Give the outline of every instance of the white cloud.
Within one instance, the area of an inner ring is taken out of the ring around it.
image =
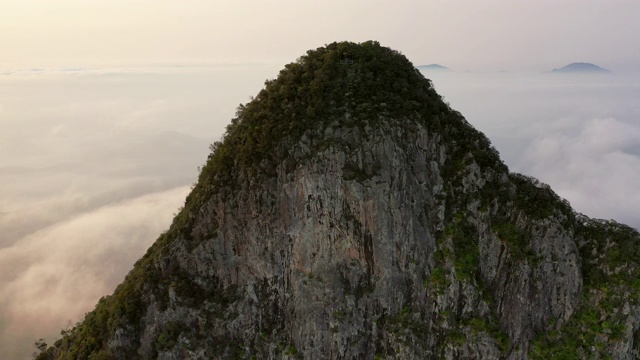
[[[640,108],[637,104],[637,94],[640,89],[638,75],[584,76],[561,76],[539,73],[441,73],[426,73],[434,82],[437,90],[478,129],[484,132],[500,152],[502,158],[511,170],[533,176],[548,184],[561,196],[569,200],[574,208],[588,216],[616,220],[640,229],[640,126]]]
[[[0,348],[25,351],[37,337],[49,337],[57,335],[62,325],[79,320],[84,313],[92,308],[100,297],[111,292],[133,265],[163,230],[167,229],[175,213],[189,190],[188,186],[143,196],[104,206],[55,224],[24,237],[18,242],[0,250],[0,262],[2,269],[0,281],[3,291],[0,295],[0,312],[5,320],[0,327]]]
[[[593,217],[612,218],[640,229],[640,181],[640,155],[637,151],[640,147],[640,123],[636,126],[610,118],[589,120],[577,125],[575,133],[569,135],[562,132],[549,132],[532,139],[522,158],[521,167],[527,169],[530,173],[543,179],[553,187],[556,192],[570,200],[575,209]]]
[[[236,67],[220,69],[214,67],[201,70],[123,72],[89,72],[77,70],[52,74],[43,70],[37,77],[21,74],[0,78],[0,102],[4,106],[0,121],[0,243],[0,312],[0,347],[3,359],[25,359],[33,349],[33,341],[41,337],[53,337],[70,321],[74,323],[93,307],[100,297],[111,292],[161,232],[167,229],[197,175],[197,167],[206,160],[209,144],[218,138],[239,102],[246,100],[258,87],[266,76],[254,80],[255,73],[264,73],[264,68],[245,70]],[[256,83],[249,92],[243,85],[247,83]],[[228,85],[235,78],[238,84]]]

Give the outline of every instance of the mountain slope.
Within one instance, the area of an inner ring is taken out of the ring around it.
[[[435,359],[513,359],[596,356],[626,359],[639,349],[639,233],[617,223],[592,220],[576,213],[547,186],[527,176],[510,173],[487,138],[441,100],[430,84],[404,56],[373,41],[359,44],[343,42],[312,50],[284,69],[249,103],[240,107],[223,140],[215,144],[198,182],[168,231],[160,236],[119,287],[39,358],[125,359],[148,358],[173,359],[245,358],[372,359],[416,358]]]

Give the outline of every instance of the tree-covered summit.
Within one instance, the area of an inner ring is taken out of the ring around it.
[[[286,65],[276,79],[266,81],[265,86],[252,101],[239,107],[236,117],[228,128],[226,139],[240,145],[239,153],[248,158],[269,151],[275,143],[287,137],[295,138],[318,125],[338,119],[350,125],[359,120],[371,121],[382,116],[395,118],[435,109],[443,105],[441,99],[432,88],[430,82],[401,54],[374,41],[361,43],[337,42],[309,51],[295,62]]]
[[[266,81],[265,86],[249,103],[240,105],[222,140],[213,145],[209,161],[202,174],[208,177],[215,171],[217,178],[241,169],[270,168],[288,154],[291,143],[295,143],[304,134],[312,138],[319,130],[329,126],[354,127],[379,126],[384,121],[396,121],[409,118],[425,118],[450,110],[433,88],[431,82],[422,75],[405,56],[374,41],[368,41],[363,43],[337,42],[309,51],[294,62],[286,65],[275,79]]]
[[[309,51],[295,62],[287,65],[275,80],[267,82],[264,90],[260,92],[256,100],[261,101],[262,96],[274,101],[271,105],[282,106],[288,121],[296,122],[300,117],[311,118],[324,115],[362,115],[376,113],[399,115],[421,110],[422,104],[440,100],[439,96],[433,91],[430,84],[405,56],[394,50],[381,46],[378,42],[370,41],[362,43],[337,42]]]

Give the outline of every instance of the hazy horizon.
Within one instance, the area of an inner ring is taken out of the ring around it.
[[[302,2],[283,0],[268,2],[253,0],[208,2],[197,0],[182,4],[167,0],[113,0],[106,2],[71,0],[44,2],[33,0],[6,0],[1,7],[0,38],[4,50],[0,68],[101,66],[114,64],[203,63],[258,63],[283,64],[296,58],[308,50],[335,41],[356,41],[376,40],[403,53],[417,65],[436,63],[461,71],[523,70],[543,71],[579,61],[595,63],[603,67],[620,71],[638,70],[640,63],[640,50],[632,45],[640,32],[640,24],[635,20],[640,12],[640,3],[632,0],[571,0],[563,1],[541,0],[533,2],[498,0],[475,1],[469,0],[455,1],[438,0],[426,2],[373,0]]]
[[[30,359],[35,339],[56,339],[61,329],[74,324],[103,296],[111,293],[155,239],[168,228],[207,157],[209,144],[219,139],[240,103],[246,103],[285,65],[312,49],[334,41],[377,41],[402,53],[417,66],[435,63],[451,68],[452,72],[423,72],[434,84],[437,91],[476,128],[487,135],[511,170],[536,177],[569,201],[576,210],[594,218],[612,218],[637,228],[640,224],[640,110],[640,48],[632,45],[640,32],[640,2],[583,0],[526,2],[501,0],[415,3],[410,1],[328,1],[320,3],[246,0],[213,2],[194,0],[186,5],[167,0],[111,1],[62,0],[54,3],[31,0],[6,0],[0,7],[0,41],[4,49],[0,65],[0,320],[0,348],[4,359]],[[574,62],[589,62],[613,71],[611,75],[579,76],[546,73]]]

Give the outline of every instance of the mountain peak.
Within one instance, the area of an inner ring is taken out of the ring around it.
[[[450,71],[450,69],[442,65],[438,64],[431,64],[427,65],[421,65],[417,67],[417,68],[421,70],[432,71]]]
[[[561,73],[610,73],[610,71],[599,66],[594,64],[581,62],[572,63],[558,69],[553,69],[552,72]]]
[[[103,298],[85,318],[37,359],[253,358],[286,359],[501,358],[517,360],[573,357],[577,354],[591,354],[595,357],[630,358],[638,346],[640,315],[640,235],[634,230],[614,222],[594,221],[578,214],[548,186],[532,178],[509,172],[487,138],[441,100],[431,85],[404,56],[373,41],[359,44],[343,42],[312,50],[281,71],[250,103],[240,106],[223,139],[216,144],[181,212],[111,295]]]
[[[239,107],[222,141],[215,144],[212,153],[214,172],[219,175],[238,168],[262,169],[268,172],[275,169],[275,164],[289,155],[291,146],[303,136],[314,144],[326,134],[325,129],[335,127],[339,128],[377,126],[400,119],[415,119],[419,114],[426,115],[450,111],[430,83],[400,52],[382,46],[375,40],[361,43],[337,42],[309,51],[294,62],[286,65],[275,79],[266,81],[265,86],[252,101]],[[209,173],[209,168],[205,168],[205,173]]]

